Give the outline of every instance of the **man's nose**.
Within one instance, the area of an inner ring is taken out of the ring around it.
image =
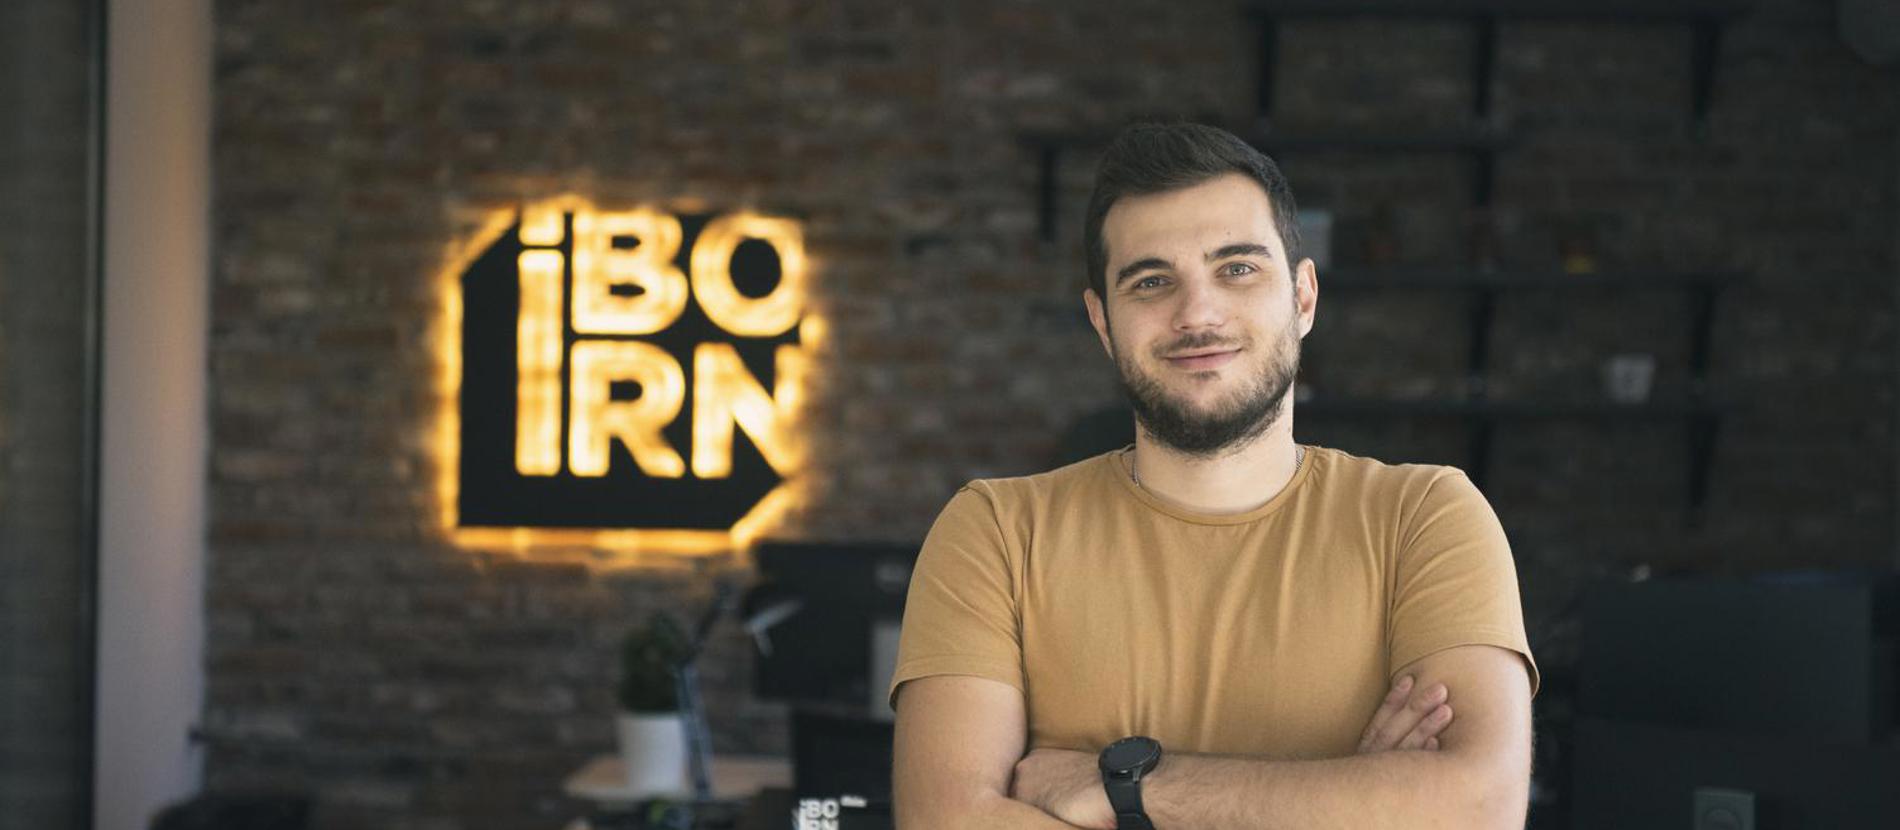
[[[1190,279],[1185,281],[1178,295],[1179,303],[1175,310],[1173,325],[1178,330],[1191,330],[1205,328],[1217,328],[1225,322],[1227,312],[1219,293],[1209,280]]]

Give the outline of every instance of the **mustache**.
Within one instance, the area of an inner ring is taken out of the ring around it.
[[[1222,349],[1241,349],[1249,345],[1248,339],[1224,337],[1211,331],[1186,335],[1155,347],[1153,353],[1157,358],[1184,351],[1215,348]]]

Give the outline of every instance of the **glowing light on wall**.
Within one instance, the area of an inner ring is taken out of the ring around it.
[[[797,324],[803,309],[805,271],[803,234],[794,222],[746,213],[723,216],[713,220],[701,234],[692,254],[692,289],[706,314],[723,329],[736,335],[766,337],[781,334]],[[755,299],[745,296],[735,286],[730,269],[731,260],[739,245],[748,238],[765,242],[779,253],[782,273],[777,287],[767,296]]]
[[[635,341],[594,341],[575,344],[573,351],[572,414],[570,425],[569,467],[576,476],[599,477],[608,473],[610,442],[617,439],[627,445],[641,471],[652,477],[679,478],[685,470],[684,461],[662,436],[660,431],[677,417],[685,398],[685,378],[677,360],[653,344]],[[642,392],[631,402],[611,402],[610,393],[613,382],[637,382]]]
[[[523,245],[529,246],[550,247],[560,244],[565,235],[565,199],[525,208],[521,213],[519,237]]]
[[[650,209],[609,213],[575,212],[574,217],[574,293],[573,326],[580,333],[644,335],[664,330],[678,319],[688,300],[688,279],[671,263],[681,246],[682,230],[677,218]],[[615,237],[639,240],[631,251],[614,248]],[[616,285],[636,288],[638,293],[614,294]]]
[[[563,335],[560,324],[560,309],[562,302],[562,256],[551,251],[531,250],[521,253],[518,260],[521,311],[517,326],[518,376],[516,464],[520,473],[532,475],[551,475],[559,471],[561,461],[559,447],[562,385]]]
[[[741,428],[775,469],[790,469],[797,464],[790,432],[806,362],[803,352],[795,346],[778,347],[775,394],[768,394],[742,363],[740,356],[728,343],[699,344],[694,355],[695,391],[693,418],[693,472],[701,478],[722,478],[730,473],[734,427]]]
[[[797,473],[804,456],[800,414],[813,346],[826,334],[823,320],[807,312],[805,293],[810,273],[801,228],[792,220],[746,212],[707,217],[677,216],[651,208],[600,210],[579,198],[563,197],[492,216],[444,273],[445,301],[437,339],[443,375],[435,441],[443,527],[460,545],[540,553],[583,546],[594,551],[696,554],[742,549],[801,502]],[[513,410],[505,429],[513,450],[496,459],[492,450],[495,410]],[[507,512],[536,501],[553,506],[549,523]],[[512,371],[505,397],[495,398],[495,381]],[[620,513],[660,520],[621,524]],[[764,289],[760,273],[776,280]]]

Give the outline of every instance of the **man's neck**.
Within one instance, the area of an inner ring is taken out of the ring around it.
[[[1194,512],[1210,514],[1234,514],[1247,512],[1271,501],[1290,483],[1297,469],[1299,449],[1292,438],[1292,406],[1287,405],[1273,427],[1237,451],[1210,456],[1188,456],[1158,442],[1137,424],[1135,448],[1131,463],[1140,487],[1165,501]]]

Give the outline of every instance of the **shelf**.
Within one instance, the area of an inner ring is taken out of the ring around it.
[[[1689,107],[1694,130],[1706,129],[1722,27],[1752,8],[1747,0],[1277,0],[1242,0],[1243,15],[1258,26],[1257,116],[1246,123],[1272,125],[1280,23],[1285,19],[1371,16],[1457,20],[1473,26],[1468,68],[1473,84],[1472,109],[1459,118],[1467,127],[1433,130],[1235,130],[1243,139],[1266,152],[1450,153],[1468,155],[1473,162],[1472,204],[1481,209],[1491,206],[1498,155],[1516,145],[1519,131],[1498,125],[1491,109],[1500,20],[1536,20],[1687,25],[1693,32]],[[1322,290],[1461,290],[1469,293],[1469,343],[1465,377],[1481,380],[1489,374],[1493,320],[1502,291],[1679,290],[1689,294],[1689,389],[1707,389],[1716,301],[1723,289],[1751,282],[1747,275],[1726,271],[1629,270],[1573,274],[1555,271],[1348,267],[1320,274]],[[1320,420],[1457,419],[1470,433],[1468,474],[1482,485],[1495,430],[1502,421],[1678,422],[1687,428],[1690,522],[1699,523],[1707,493],[1714,448],[1722,420],[1735,407],[1703,398],[1624,405],[1605,401],[1519,402],[1491,400],[1477,394],[1465,399],[1412,401],[1323,399],[1298,403],[1298,412]],[[1039,227],[1045,242],[1056,238],[1057,174],[1062,153],[1072,148],[1102,148],[1113,136],[1112,130],[1022,132],[1018,139],[1036,154],[1039,164]],[[1480,394],[1484,387],[1476,382],[1467,388]]]
[[[1607,401],[1544,402],[1525,401],[1438,399],[1411,399],[1407,400],[1317,398],[1295,404],[1298,414],[1327,418],[1361,420],[1419,418],[1449,418],[1494,420],[1667,421],[1701,417],[1718,417],[1736,410],[1732,404],[1689,401],[1655,401],[1638,404],[1623,404]]]
[[[1481,206],[1490,204],[1496,153],[1515,145],[1517,138],[1513,129],[1474,125],[1468,128],[1414,131],[1324,130],[1230,130],[1252,145],[1268,155],[1292,153],[1337,151],[1386,154],[1397,153],[1453,153],[1470,155],[1478,166],[1472,188],[1473,203]],[[1017,140],[1038,156],[1039,233],[1045,241],[1054,241],[1058,198],[1056,182],[1062,152],[1073,149],[1105,148],[1117,131],[1113,129],[1024,131]]]
[[[1431,290],[1460,289],[1585,290],[1651,290],[1718,289],[1747,284],[1749,280],[1744,273],[1725,271],[1608,271],[1571,274],[1559,271],[1485,271],[1468,268],[1347,268],[1329,268],[1319,274],[1320,289],[1408,289]]]
[[[1323,296],[1327,291],[1460,290],[1471,291],[1467,375],[1478,379],[1488,375],[1492,348],[1491,333],[1499,293],[1506,290],[1549,291],[1635,291],[1686,290],[1690,299],[1689,364],[1691,376],[1700,384],[1708,375],[1717,297],[1722,289],[1750,283],[1747,274],[1719,270],[1699,271],[1635,270],[1578,274],[1532,271],[1487,271],[1451,268],[1343,268],[1320,273],[1318,282]]]
[[[1515,131],[1503,127],[1472,126],[1464,128],[1410,131],[1336,129],[1332,130],[1290,130],[1230,129],[1234,133],[1263,151],[1339,150],[1377,152],[1491,152],[1504,149],[1516,143]],[[1036,149],[1098,148],[1106,146],[1116,133],[1115,129],[1033,131],[1020,133],[1021,143]]]
[[[1489,119],[1498,22],[1502,20],[1551,20],[1638,24],[1677,24],[1690,26],[1695,36],[1691,49],[1691,117],[1698,128],[1705,123],[1713,92],[1715,67],[1723,27],[1752,8],[1752,0],[1491,0],[1252,0],[1243,4],[1243,13],[1254,20],[1259,28],[1258,79],[1258,112],[1267,116],[1273,112],[1275,75],[1279,49],[1278,26],[1281,19],[1333,19],[1355,17],[1376,17],[1467,21],[1476,29],[1470,61],[1475,86],[1474,114],[1479,122]]]
[[[1705,19],[1728,20],[1747,12],[1754,3],[1740,0],[1597,0],[1588,3],[1575,0],[1252,0],[1243,6],[1249,14],[1309,18],[1364,16],[1431,18],[1467,18],[1478,16],[1513,19],[1631,22],[1681,22]]]
[[[1265,152],[1334,151],[1353,151],[1387,153],[1418,152],[1494,153],[1514,145],[1518,139],[1513,130],[1496,127],[1475,126],[1470,128],[1402,132],[1355,130],[1310,131],[1296,130],[1251,131],[1240,135]]]
[[[1750,10],[1753,0],[1457,0],[1253,0],[1242,5],[1244,15],[1252,18],[1260,29],[1257,77],[1259,123],[1269,123],[1273,112],[1275,75],[1279,49],[1278,20],[1289,18],[1332,18],[1364,16],[1469,20],[1477,27],[1470,62],[1475,90],[1469,128],[1417,131],[1234,131],[1265,152],[1344,151],[1385,153],[1450,152],[1470,154],[1477,165],[1472,188],[1473,202],[1482,207],[1491,204],[1497,154],[1515,144],[1515,131],[1492,126],[1491,93],[1497,47],[1496,23],[1500,20],[1565,20],[1643,23],[1683,23],[1693,26],[1691,116],[1697,127],[1705,123],[1714,87],[1714,72],[1722,26]],[[1039,229],[1045,242],[1055,239],[1056,171],[1064,149],[1105,146],[1113,130],[1025,131],[1019,139],[1039,155]]]
[[[1425,419],[1450,419],[1464,422],[1470,433],[1469,459],[1465,471],[1481,488],[1487,477],[1495,429],[1500,422],[1569,421],[1605,424],[1620,422],[1678,422],[1687,429],[1688,495],[1689,519],[1693,527],[1700,522],[1709,487],[1709,475],[1716,438],[1724,418],[1740,409],[1733,403],[1704,400],[1663,400],[1637,404],[1621,404],[1608,401],[1535,402],[1476,399],[1400,400],[1327,398],[1319,397],[1295,404],[1296,418],[1342,421]]]

